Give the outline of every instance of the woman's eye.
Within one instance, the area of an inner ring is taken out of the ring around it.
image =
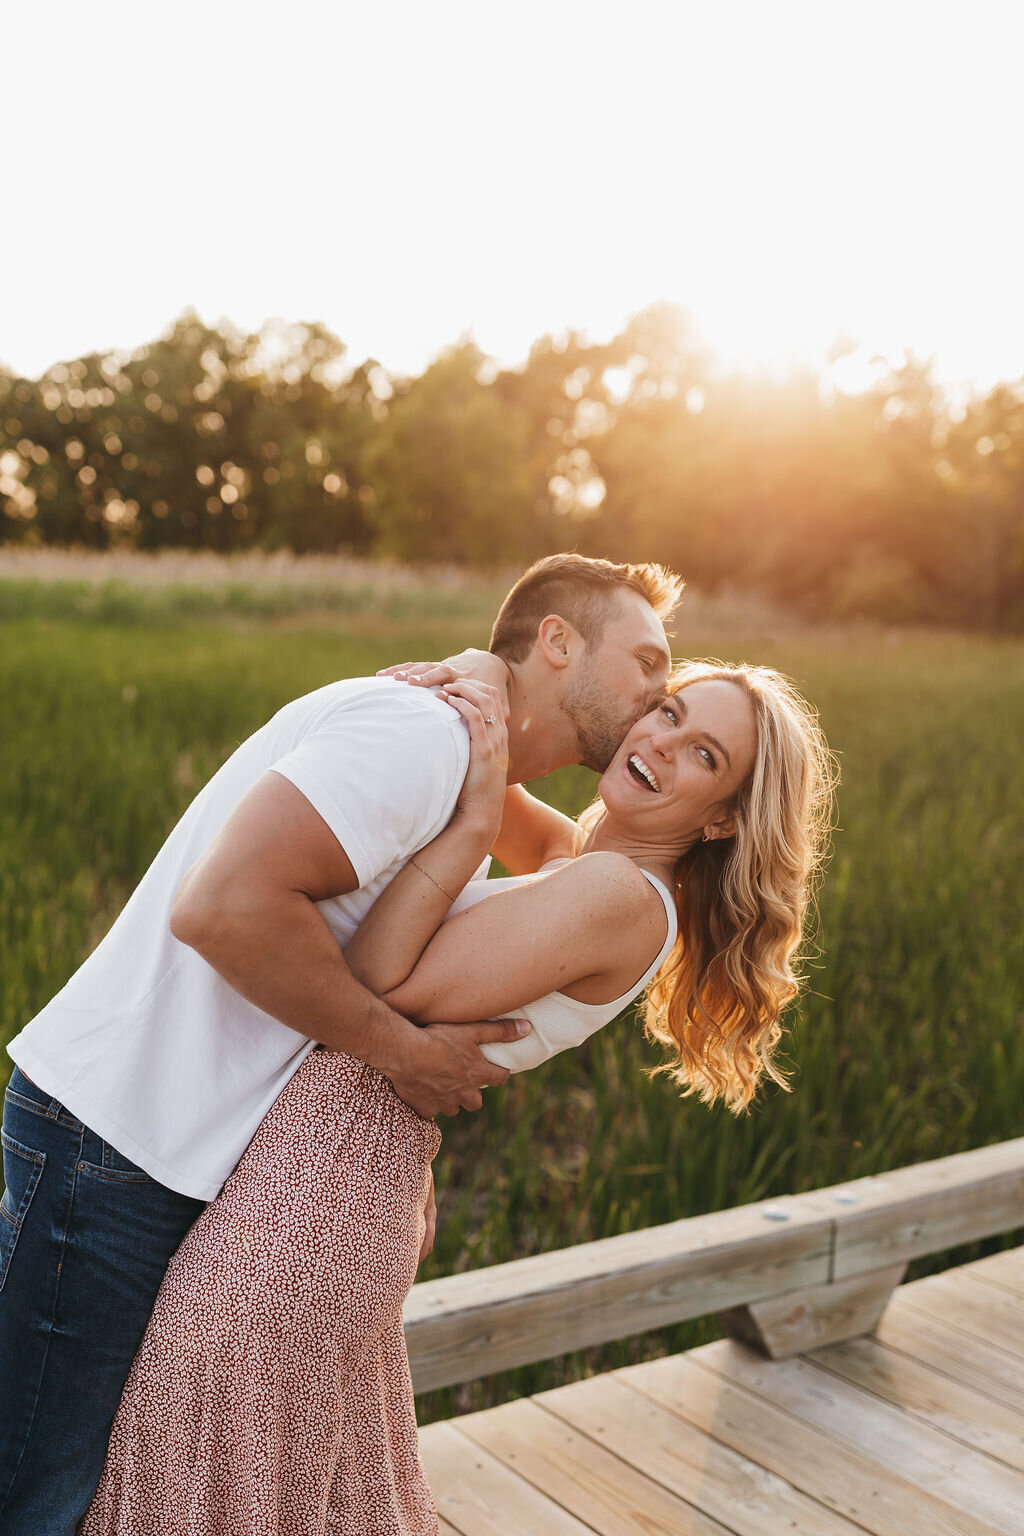
[[[698,750],[704,761],[713,771],[717,766],[716,760],[713,754],[708,748],[701,746]]]
[[[677,725],[679,717],[675,709],[669,704],[662,704],[661,709],[662,713],[672,725]]]

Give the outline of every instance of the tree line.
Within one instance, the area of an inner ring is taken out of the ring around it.
[[[187,312],[161,338],[128,354],[96,354],[56,366],[34,381],[0,370],[0,542],[97,547],[334,550],[491,567],[522,563],[561,547],[618,558],[664,560],[703,590],[747,587],[814,617],[866,617],[1024,630],[1024,384],[1001,386],[955,407],[919,360],[885,369],[860,393],[842,393],[826,372],[769,380],[721,372],[674,306],[658,305],[634,317],[615,340],[598,346],[575,334],[539,339],[522,368],[499,370],[469,341],[452,347],[415,378],[392,377],[373,359],[351,369],[340,341],[321,325],[269,325],[253,335],[209,327]]]

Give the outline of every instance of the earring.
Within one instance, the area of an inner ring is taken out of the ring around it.
[[[716,835],[712,829],[705,829],[702,838],[702,842],[708,842],[714,840],[717,834]]]

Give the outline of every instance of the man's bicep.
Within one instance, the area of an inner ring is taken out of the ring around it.
[[[301,791],[288,779],[271,769],[244,795],[193,874],[214,883],[241,879],[307,895],[313,902],[357,890],[359,882],[351,860],[332,829]]]
[[[323,723],[271,767],[299,791],[330,828],[363,887],[430,840],[450,817],[466,767],[469,739],[459,716],[435,700],[395,686],[384,699],[371,697]]]

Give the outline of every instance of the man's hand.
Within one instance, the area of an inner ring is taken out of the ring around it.
[[[432,1250],[435,1238],[437,1214],[433,1173],[432,1167],[428,1173],[428,1186],[426,1198],[423,1210],[423,1220],[424,1226],[418,1258],[418,1262],[422,1263]]]
[[[393,676],[398,680],[422,687],[442,687],[448,683],[465,680],[482,683],[498,689],[504,701],[504,711],[507,720],[508,710],[507,695],[511,674],[505,662],[490,652],[470,648],[441,662],[414,662],[397,664],[380,670],[377,676]]]
[[[397,1062],[380,1068],[391,1081],[399,1097],[425,1119],[439,1114],[454,1115],[461,1109],[472,1111],[482,1108],[482,1088],[504,1085],[509,1076],[509,1070],[488,1061],[479,1050],[480,1044],[515,1041],[530,1032],[529,1021],[504,1019],[478,1023],[434,1024],[412,1029],[403,1036],[401,1056]]]

